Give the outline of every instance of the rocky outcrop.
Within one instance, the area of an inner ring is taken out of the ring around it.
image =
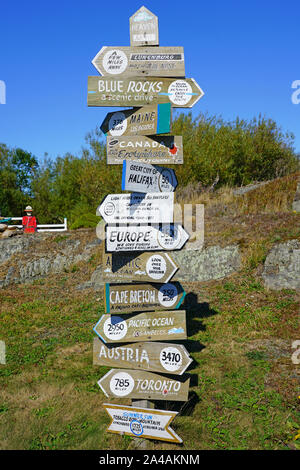
[[[292,210],[296,212],[300,212],[300,179],[298,182],[296,191],[294,199],[292,206]]]
[[[273,246],[266,259],[262,275],[266,287],[274,290],[291,289],[300,290],[300,242],[297,240],[291,240],[274,246]]]

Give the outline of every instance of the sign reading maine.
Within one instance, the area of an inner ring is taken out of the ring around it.
[[[129,21],[130,25],[130,42],[131,46],[145,46],[143,45],[158,46],[159,44],[158,19],[158,17],[145,7],[143,5],[138,11],[131,16]]]
[[[100,206],[98,207],[97,212],[102,216],[106,223],[128,223],[132,222],[139,223],[148,223],[173,222],[173,211],[174,193],[151,193],[147,194],[137,193],[125,194],[111,194],[106,196]]]
[[[166,340],[171,341],[185,339],[187,338],[186,325],[186,312],[182,310],[174,311],[156,311],[154,316],[153,312],[146,312],[132,316],[128,315],[123,316],[103,314],[93,329],[94,331],[104,343],[121,343],[147,341],[155,341]]]
[[[159,251],[164,250],[169,251],[181,249],[189,239],[189,235],[180,224],[160,224],[162,225],[140,226],[135,225],[114,227],[106,224],[105,233],[106,252],[147,251]]]
[[[183,164],[183,149],[182,136],[153,136],[149,137],[143,136],[126,136],[119,138],[111,137],[107,137],[107,164],[123,164],[123,160],[130,160],[153,164]]]
[[[103,133],[108,136],[135,135],[150,135],[168,133],[170,132],[171,120],[171,106],[169,102],[157,105],[152,105],[109,113],[107,115],[100,127]]]
[[[137,162],[123,160],[122,185],[122,190],[144,193],[174,192],[178,183],[173,169]]]
[[[172,107],[185,108],[192,108],[204,94],[202,90],[193,78],[182,79],[149,77],[115,78],[108,77],[88,76],[88,106],[142,106],[150,104],[171,103]]]
[[[156,49],[144,47],[103,47],[95,57],[92,62],[95,67],[102,76],[117,75],[138,77],[139,76],[148,76],[181,77],[185,77],[184,54],[182,47],[156,47]]]

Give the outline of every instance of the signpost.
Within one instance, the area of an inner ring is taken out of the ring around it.
[[[187,352],[184,346],[179,344],[151,342],[140,342],[131,344],[127,344],[115,346],[106,346],[99,338],[94,338],[93,349],[93,364],[114,367],[119,367],[139,370],[140,369],[163,373],[178,375],[182,375],[191,363],[192,361]]]
[[[155,163],[159,164],[163,163],[168,164],[183,164],[183,145],[181,136],[163,136],[152,136],[151,137],[141,136],[107,137],[107,164],[123,164],[123,160],[130,160],[148,163],[150,164]]]
[[[169,133],[171,124],[171,103],[163,103],[156,105],[151,105],[108,113],[100,127],[103,133],[107,136],[111,136],[113,137],[125,135],[149,135]]]
[[[125,159],[123,162],[122,183],[122,190],[146,193],[170,192],[175,191],[178,183],[173,169],[132,161],[128,163]]]
[[[146,311],[158,309],[179,309],[183,301],[186,294],[179,281],[174,283],[132,284],[112,284],[106,283],[104,293],[105,297],[104,301],[106,313],[127,312]]]
[[[95,57],[92,62],[99,73],[103,76],[115,76],[122,75],[122,77],[143,77],[148,76],[185,77],[184,52],[182,47],[156,47],[153,51],[153,47],[109,47],[103,46]]]
[[[147,408],[110,404],[103,404],[103,405],[111,420],[110,424],[107,429],[107,432],[115,433],[129,436],[166,441],[172,443],[182,443],[182,439],[169,427],[172,421],[177,414],[177,412],[161,410],[151,410]]]
[[[117,315],[102,315],[98,322],[94,327],[94,331],[103,342],[109,344],[127,342],[154,341],[170,340],[175,341],[187,338],[186,327],[186,312],[182,310],[174,311],[156,311],[155,314],[147,312],[131,316],[127,315],[123,316]]]
[[[163,252],[159,253],[152,252],[122,253],[105,253],[104,249],[103,256],[103,280],[106,282],[114,282],[118,281],[123,282],[130,281],[151,282],[168,282],[174,275],[178,269],[178,267],[169,254]]]
[[[131,16],[129,21],[130,27],[130,42],[131,46],[146,46],[144,45],[159,46],[158,17],[151,12],[146,8],[143,5],[135,14]]]
[[[144,251],[171,250],[180,250],[185,244],[189,238],[188,234],[180,224],[159,224],[161,225],[141,226],[134,225],[126,226],[120,226],[116,227],[108,225],[105,226],[106,250],[108,252]]]
[[[155,400],[187,401],[189,385],[190,379],[174,379],[149,372],[140,370],[132,370],[112,369],[97,382],[99,386],[107,397],[128,398]]]
[[[145,194],[137,193],[123,194],[110,194],[106,196],[96,211],[102,216],[106,223],[128,223],[132,222],[143,223],[161,223],[173,222],[173,211],[174,193],[153,193]]]
[[[193,78],[178,79],[152,76],[144,77],[124,77],[122,76],[114,78],[110,77],[88,76],[88,106],[142,106],[150,104],[171,103],[172,107],[179,108],[192,108],[204,94],[200,87]]]

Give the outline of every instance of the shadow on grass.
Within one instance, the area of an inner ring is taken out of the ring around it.
[[[210,308],[209,303],[205,302],[199,303],[198,300],[198,295],[192,292],[186,295],[182,308],[186,310],[186,318],[187,322],[188,336],[192,336],[201,331],[206,331],[205,325],[203,325],[202,320],[211,316],[218,314],[219,312],[215,310]],[[199,351],[198,349],[194,351]],[[190,351],[193,351],[191,348]]]

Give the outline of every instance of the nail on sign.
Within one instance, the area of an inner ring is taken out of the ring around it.
[[[122,190],[133,191],[142,193],[163,192],[174,192],[177,186],[177,181],[174,170],[167,168],[134,161],[127,162],[125,159],[123,162],[122,183]]]

